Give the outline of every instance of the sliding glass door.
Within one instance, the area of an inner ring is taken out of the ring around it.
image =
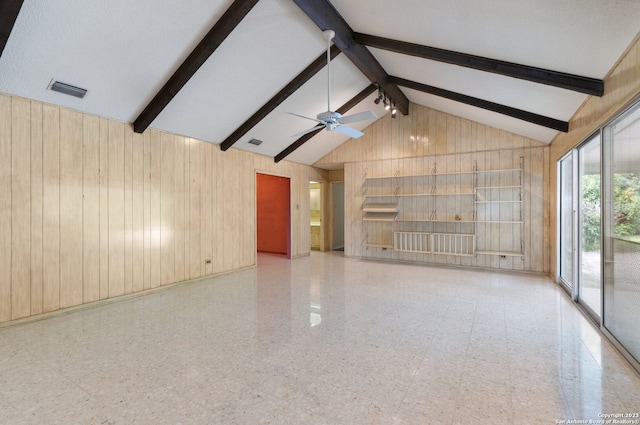
[[[558,280],[621,350],[636,368],[640,369],[640,101],[560,159],[558,166]]]
[[[578,263],[578,286],[577,291],[578,301],[587,308],[594,318],[599,320],[601,313],[601,217],[601,150],[600,135],[597,134],[579,147],[577,151],[579,166],[577,182],[579,186],[578,232],[579,236]]]
[[[560,161],[558,166],[559,182],[559,279],[574,299],[583,305],[596,321],[600,322],[601,304],[601,256],[600,252],[601,240],[601,168],[600,164],[601,150],[600,136],[597,134],[569,153]]]
[[[640,102],[603,129],[604,143],[604,208],[604,304],[603,325],[638,363],[640,359]]]

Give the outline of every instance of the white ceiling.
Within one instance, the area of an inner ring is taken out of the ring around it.
[[[26,97],[132,123],[191,51],[230,6],[233,1],[191,0],[187,4],[168,0],[25,0],[0,62],[0,92]],[[354,31],[599,79],[603,79],[639,31],[640,1],[634,0],[488,0],[480,2],[455,2],[439,0],[332,0],[334,6]],[[220,144],[327,48],[320,29],[290,0],[261,0],[154,121],[151,127]],[[587,96],[571,91],[371,48],[372,52],[388,74],[566,121],[570,119]],[[274,157],[296,140],[289,136],[313,126],[313,122],[287,115],[287,111],[312,116],[326,110],[327,69],[316,75],[237,142],[234,147]],[[401,88],[410,101],[545,142],[551,142],[557,131],[413,90]],[[331,64],[331,109],[335,110],[371,83],[342,53]],[[348,139],[345,135],[323,131],[286,158],[310,165]],[[90,90],[83,100],[46,90],[52,78]],[[385,110],[373,103],[374,94],[347,113],[372,110],[381,116]],[[247,143],[252,137],[265,142],[258,147]],[[372,122],[350,125],[362,130]]]

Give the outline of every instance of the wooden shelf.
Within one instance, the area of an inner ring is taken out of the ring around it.
[[[364,177],[363,191],[360,196],[364,199],[362,221],[381,223],[367,225],[373,230],[378,241],[389,241],[389,232],[393,232],[393,244],[363,242],[365,247],[391,249],[397,252],[457,256],[489,255],[507,257],[523,257],[523,252],[500,250],[500,246],[522,247],[523,229],[514,226],[523,227],[522,213],[523,169],[521,156],[519,168],[514,168],[400,175],[390,175],[374,177]],[[502,244],[493,233],[508,233],[510,245]],[[501,215],[503,208],[483,208],[482,204],[499,206],[503,204],[514,214]],[[485,250],[475,251],[478,237]],[[453,231],[463,231],[466,233],[437,233],[442,230]],[[366,255],[379,256],[379,252],[372,251]],[[476,161],[472,162],[469,168],[476,168]],[[495,230],[491,235],[486,234],[485,230]],[[499,220],[504,216],[512,219]],[[395,222],[411,224],[396,225]],[[479,215],[487,220],[478,220]],[[457,220],[453,217],[465,218]],[[457,223],[461,226],[451,226]]]
[[[395,214],[387,213],[373,213],[369,212],[363,217],[363,221],[384,222],[391,222],[395,221]]]
[[[506,169],[486,170],[477,170],[476,173],[494,173],[513,172],[522,172],[522,169],[520,168],[517,168],[513,169]]]
[[[522,224],[523,222],[524,221],[508,220],[476,220],[475,222],[479,224]]]
[[[522,203],[522,200],[503,201],[497,200],[494,200],[490,201],[473,201],[478,204],[485,203],[483,204],[500,203]]]
[[[369,195],[365,195],[364,198],[379,198],[414,197],[423,197],[432,196],[436,197],[441,196],[473,196],[476,194],[472,192],[467,192],[463,193],[439,193],[433,194],[429,193],[413,194],[399,194]]]
[[[506,251],[476,251],[476,254],[483,255],[489,255],[508,256],[517,257],[524,256],[524,253],[520,252]]]
[[[394,248],[393,244],[379,244],[369,243],[365,243],[364,245],[365,247],[382,248],[392,249]]]
[[[437,220],[425,219],[412,219],[396,218],[395,221],[398,222],[424,222],[445,223],[474,223],[477,221],[471,220],[441,220],[435,219]]]
[[[485,189],[489,190],[490,189],[505,189],[522,188],[522,185],[505,186],[501,186],[497,185],[498,186],[487,186],[477,187],[474,189],[478,190]]]
[[[397,204],[389,204],[391,203],[385,204],[386,203],[379,204],[370,204],[364,204],[362,211],[368,213],[398,213],[398,208]]]
[[[395,179],[407,178],[424,177],[450,176],[455,175],[464,175],[473,174],[477,171],[462,171],[460,172],[433,173],[425,174],[404,175],[390,176],[366,177],[363,179],[366,180]]]
[[[447,176],[462,175],[489,173],[512,172],[521,172],[523,169],[517,168],[515,169],[507,169],[485,170],[477,170],[453,172],[433,173],[424,174],[402,175],[385,176],[369,177],[364,177],[364,180],[398,179],[404,178],[427,177]]]

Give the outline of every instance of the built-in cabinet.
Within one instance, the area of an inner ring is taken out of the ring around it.
[[[470,162],[466,170],[453,172],[439,171],[435,161],[429,172],[413,174],[399,168],[391,175],[372,175],[366,169],[362,184],[362,219],[365,229],[364,247],[369,248],[391,250],[401,252],[463,256],[489,255],[522,257],[524,253],[523,182],[524,161],[520,156],[517,168],[495,169],[480,169],[476,161]]]

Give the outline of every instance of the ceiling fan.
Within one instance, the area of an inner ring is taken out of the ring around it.
[[[327,111],[320,113],[314,118],[290,112],[288,114],[314,121],[321,124],[292,136],[296,138],[325,127],[327,131],[331,131],[335,130],[352,138],[358,138],[364,135],[362,132],[347,126],[345,124],[367,120],[376,119],[377,115],[370,111],[363,112],[345,116],[331,110],[330,101],[331,82],[330,71],[330,52],[331,42],[335,35],[334,30],[324,30],[323,35],[327,42],[327,73],[328,77],[327,92]]]

